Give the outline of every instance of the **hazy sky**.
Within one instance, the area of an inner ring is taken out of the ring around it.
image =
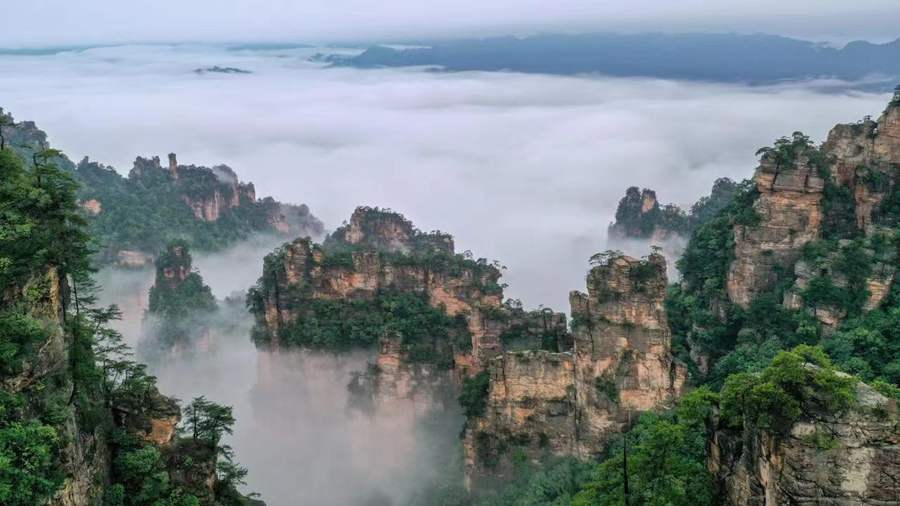
[[[718,2],[707,0],[655,0],[627,1],[581,0],[386,0],[168,0],[139,1],[105,0],[33,0],[13,2],[5,0],[0,19],[0,45],[8,47],[60,44],[143,41],[328,40],[531,33],[537,31],[729,31],[777,33],[840,42],[855,38],[881,40],[897,38],[900,14],[897,0],[731,0]]]

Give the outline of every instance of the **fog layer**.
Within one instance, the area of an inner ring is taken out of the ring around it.
[[[810,83],[761,88],[635,79],[573,78],[505,73],[432,73],[415,70],[326,69],[305,59],[316,50],[232,51],[210,46],[130,46],[37,57],[0,57],[0,103],[19,118],[36,120],[51,135],[51,142],[74,158],[87,155],[127,173],[135,156],[177,152],[182,163],[232,165],[243,179],[255,182],[258,194],[308,205],[331,229],[342,223],[358,204],[379,205],[402,211],[423,230],[442,229],[456,236],[458,249],[499,260],[508,267],[509,294],[531,305],[544,304],[565,309],[568,290],[581,287],[588,256],[604,247],[605,230],[627,185],[654,187],[662,201],[688,204],[707,191],[716,177],[746,178],[753,173],[756,149],[798,129],[821,141],[832,124],[880,113],[885,96],[840,91],[839,83]],[[216,65],[252,70],[253,74],[195,74],[193,69]],[[247,280],[243,268],[234,273],[236,288]]]
[[[226,443],[234,447],[239,462],[249,469],[245,492],[258,491],[270,506],[337,506],[406,504],[437,480],[461,479],[461,467],[450,469],[448,464],[459,464],[458,434],[463,424],[459,410],[442,410],[417,417],[414,407],[401,401],[392,409],[366,413],[349,408],[347,386],[354,372],[365,371],[374,354],[365,352],[341,355],[302,352],[258,353],[250,339],[251,317],[241,305],[221,304],[221,310],[213,321],[203,347],[181,353],[157,353],[147,349],[152,339],[139,348],[151,353],[137,358],[160,357],[149,364],[162,392],[187,402],[200,394],[216,402],[232,406],[237,421]],[[262,257],[280,241],[258,237],[217,254],[193,253],[195,267],[220,299],[252,284],[261,271]],[[100,304],[119,304],[124,316],[117,326],[131,346],[138,348],[138,336],[150,337],[141,325],[153,276],[152,270],[130,271],[106,268],[96,276],[103,288]]]

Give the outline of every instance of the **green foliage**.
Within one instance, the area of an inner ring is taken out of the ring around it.
[[[711,190],[710,195],[701,197],[691,208],[689,214],[689,231],[692,232],[702,225],[714,218],[724,209],[730,205],[739,189],[739,184],[728,178],[720,178],[715,181]]]
[[[167,169],[151,166],[124,178],[111,168],[84,160],[77,167],[74,173],[83,186],[79,194],[82,200],[96,199],[102,204],[102,212],[88,217],[94,239],[100,247],[100,260],[105,262],[114,261],[116,253],[121,250],[135,250],[154,254],[172,240],[184,240],[193,248],[204,250],[216,250],[246,238],[253,233],[273,231],[269,217],[285,214],[281,204],[271,199],[252,201],[245,195],[239,196],[241,206],[226,208],[216,221],[210,222],[197,218],[184,199],[209,199],[216,190],[226,199],[234,197],[231,184],[220,182],[211,169],[203,167],[180,167],[178,180],[173,178]],[[321,226],[304,206],[289,208],[300,219],[314,226]]]
[[[201,276],[195,272],[191,272],[192,260],[186,244],[182,240],[168,244],[166,251],[159,255],[156,261],[156,282],[150,291],[149,300],[149,312],[166,319],[174,319],[181,320],[199,312],[211,312],[217,309],[216,301],[209,287],[203,283]],[[177,278],[183,271],[186,275],[183,280]],[[170,275],[177,276],[174,280]]]
[[[183,411],[185,431],[190,434],[193,440],[205,443],[212,447],[217,446],[223,435],[232,433],[232,427],[235,421],[231,407],[221,405],[207,400],[203,395],[194,399]]]
[[[51,330],[46,323],[38,320],[29,315],[16,311],[7,311],[0,312],[0,376],[11,376],[22,372],[24,361],[34,357],[38,349],[50,336]]]
[[[631,267],[628,272],[628,276],[633,285],[638,292],[644,292],[649,282],[659,277],[661,273],[658,265],[654,263],[645,260]]]
[[[488,371],[482,371],[476,375],[466,378],[463,383],[458,400],[464,414],[468,418],[477,417],[483,415],[486,407],[486,402],[490,384],[490,377]]]
[[[157,257],[156,264],[156,278],[149,295],[148,319],[145,323],[144,330],[149,339],[143,340],[141,350],[143,356],[154,359],[161,353],[179,343],[188,344],[204,330],[208,328],[218,307],[211,290],[204,282],[199,273],[191,271],[192,260],[186,244],[182,241],[177,241],[168,245],[166,250]]]
[[[566,506],[571,504],[574,497],[585,483],[590,479],[594,465],[574,458],[573,457],[551,459],[539,466],[525,464],[517,471],[515,480],[497,491],[489,492],[479,497],[473,502],[473,506],[501,506],[510,505],[533,506]]]
[[[59,437],[55,429],[35,421],[0,423],[0,503],[11,506],[28,506],[42,503],[62,485],[63,477],[58,462]]]
[[[900,385],[900,306],[893,306],[872,311],[862,316],[848,320],[837,332],[824,340],[823,345],[828,352],[841,367],[867,381],[879,380],[896,385]]]
[[[735,224],[754,226],[760,218],[753,208],[753,204],[758,194],[755,183],[749,179],[736,186],[731,202],[714,217],[699,227],[691,237],[682,258],[676,263],[683,277],[683,285],[690,294],[702,298],[704,302],[721,296],[724,289],[726,273],[733,259],[734,243],[733,228]]]
[[[821,348],[802,345],[788,351],[782,351],[777,354],[770,365],[759,374],[741,373],[730,376],[726,381],[721,394],[722,417],[728,424],[737,427],[747,424],[769,430],[788,431],[804,412],[815,409],[830,413],[840,412],[850,407],[855,398],[855,378],[838,373],[825,353]]]
[[[776,169],[794,167],[799,160],[801,156],[805,157],[810,167],[816,170],[819,177],[826,178],[830,173],[829,168],[830,164],[824,153],[815,147],[808,136],[796,130],[790,137],[783,137],[776,140],[773,147],[764,147],[757,150],[757,155],[762,155],[762,159],[774,162]]]
[[[21,287],[25,281],[51,267],[56,267],[61,275],[85,273],[88,269],[88,237],[83,229],[84,221],[75,197],[77,185],[71,176],[46,162],[53,153],[42,152],[35,156],[36,166],[27,168],[21,159],[10,149],[0,151],[0,250],[0,287]]]
[[[615,214],[616,220],[614,228],[627,237],[650,238],[657,229],[673,232],[688,237],[693,231],[713,218],[733,201],[738,185],[728,178],[720,178],[715,181],[709,195],[701,198],[686,213],[674,204],[656,205],[645,211],[644,206],[645,198],[655,198],[655,193],[651,190],[631,187],[626,190],[626,195],[620,200]]]
[[[624,440],[611,446],[608,458],[596,467],[593,479],[582,487],[572,504],[580,506],[640,504],[645,505],[716,505],[712,477],[706,467],[706,441],[705,420],[716,401],[716,395],[706,389],[699,389],[686,396],[675,412],[663,414],[645,414],[625,437],[627,441],[627,471],[629,483],[629,497],[627,503],[624,494],[624,485],[626,462]]]
[[[328,350],[347,350],[357,347],[370,347],[376,344],[385,336],[399,336],[403,350],[411,361],[437,363],[449,368],[452,363],[452,345],[456,345],[457,349],[466,349],[470,344],[470,337],[464,319],[449,316],[442,308],[433,308],[422,294],[396,291],[379,292],[373,299],[337,300],[312,299],[305,303],[297,320],[284,328],[280,337],[288,344]]]
[[[872,270],[873,258],[864,241],[859,239],[840,246],[828,242],[807,247],[804,256],[813,259],[814,265],[819,265],[830,260],[830,273],[823,267],[823,273],[812,279],[801,295],[806,306],[812,308],[824,307],[836,310],[851,317],[859,315],[869,296],[867,280]],[[836,253],[822,257],[826,250],[837,247]],[[840,275],[843,281],[840,287],[834,280],[834,274]],[[885,246],[876,245],[879,249]]]

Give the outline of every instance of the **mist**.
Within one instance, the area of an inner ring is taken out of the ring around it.
[[[688,205],[707,192],[716,178],[725,176],[740,180],[753,174],[756,149],[798,129],[822,141],[831,125],[881,113],[886,96],[853,91],[837,82],[813,82],[764,87],[593,77],[560,77],[506,73],[435,73],[413,69],[369,70],[325,68],[306,59],[320,49],[231,52],[220,46],[164,45],[102,48],[43,56],[0,57],[0,102],[18,118],[34,120],[50,134],[51,143],[76,159],[86,155],[127,173],[135,156],[176,152],[183,163],[232,166],[243,180],[255,182],[258,196],[270,195],[285,202],[304,203],[333,230],[360,204],[400,210],[422,230],[440,229],[455,235],[457,248],[507,265],[508,294],[534,307],[540,304],[566,310],[568,290],[582,288],[588,256],[605,248],[606,229],[627,186],[653,187],[662,201]],[[254,72],[240,75],[196,74],[192,70],[212,65],[232,66]],[[244,288],[257,264],[230,270],[234,282],[225,290]]]
[[[233,407],[235,418],[234,434],[224,440],[234,448],[239,463],[249,469],[245,492],[258,492],[269,505],[353,506],[409,504],[433,485],[462,480],[461,453],[457,440],[464,421],[459,408],[424,410],[402,400],[388,408],[368,412],[352,408],[348,386],[355,373],[363,372],[375,358],[374,351],[337,354],[302,352],[258,353],[249,335],[254,320],[242,304],[224,303],[223,298],[241,296],[262,272],[262,259],[284,239],[259,235],[217,254],[192,253],[194,266],[219,300],[220,311],[202,320],[208,329],[200,346],[178,350],[153,350],[152,321],[144,318],[154,274],[152,270],[101,269],[96,278],[102,287],[100,305],[118,304],[124,316],[114,325],[138,353],[138,360],[148,360],[149,371],[157,377],[159,390],[186,403],[198,395]]]

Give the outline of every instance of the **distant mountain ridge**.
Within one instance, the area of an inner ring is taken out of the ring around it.
[[[511,71],[531,73],[566,74],[596,73],[624,77],[650,77],[762,84],[795,79],[828,78],[855,80],[876,76],[885,78],[900,75],[900,39],[884,44],[856,41],[841,48],[828,47],[817,43],[775,35],[705,34],[666,34],[656,33],[634,34],[593,33],[576,35],[539,35],[521,38],[507,37],[450,40],[430,43],[425,47],[398,49],[376,44],[357,56],[332,56],[327,59],[335,65],[363,68],[416,66],[438,66],[449,71]]]

